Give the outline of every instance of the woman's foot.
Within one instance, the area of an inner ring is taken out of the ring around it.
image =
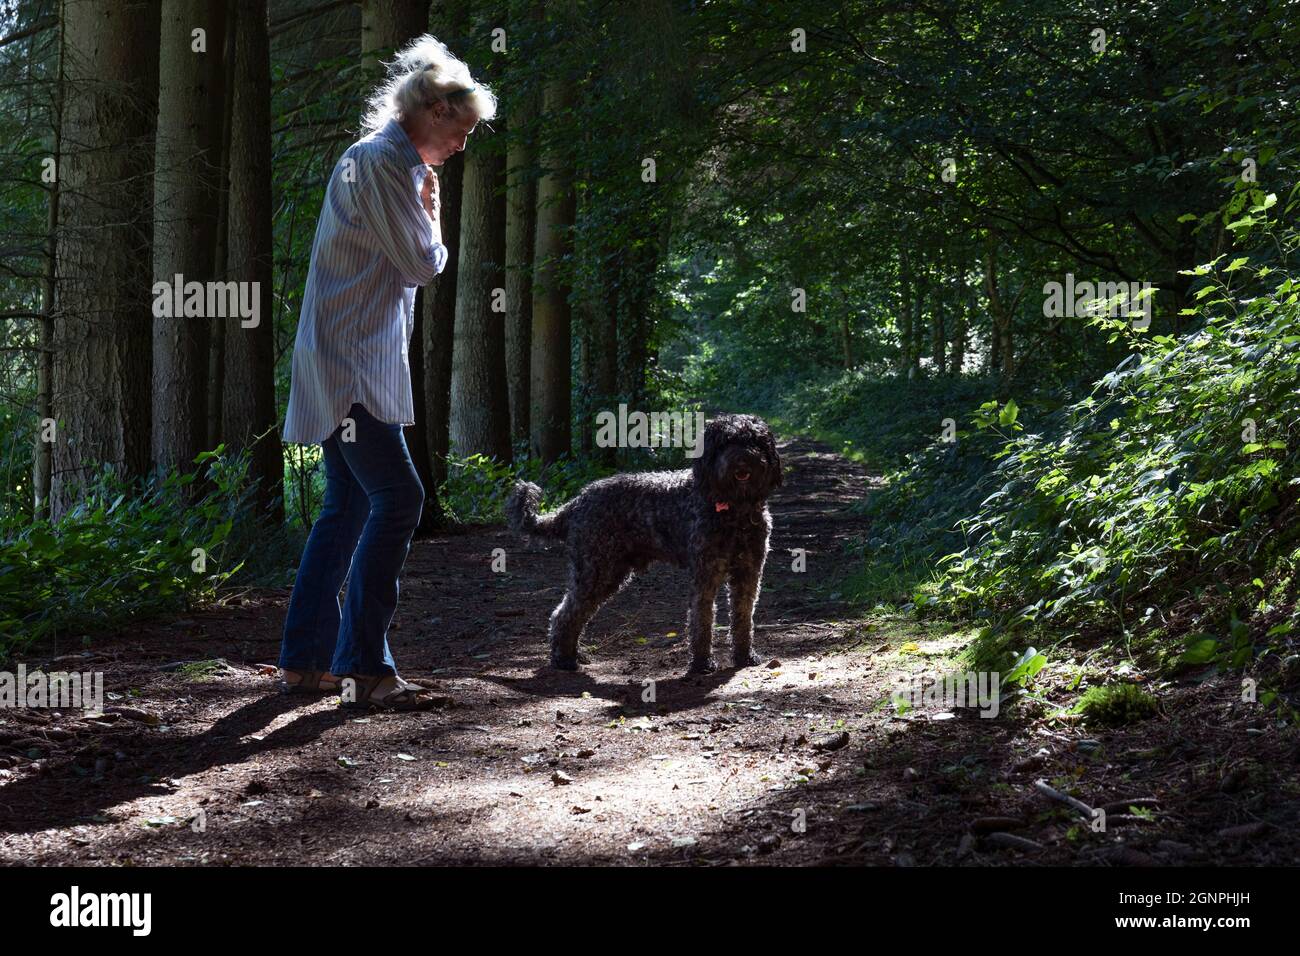
[[[354,695],[345,695],[340,706],[346,709],[378,709],[400,711],[419,711],[431,709],[434,703],[428,695],[427,689],[406,681],[397,675],[370,676],[349,674],[345,679],[353,680]],[[355,696],[350,701],[347,696]]]
[[[285,694],[309,694],[313,695],[339,693],[341,679],[328,671],[282,669],[279,683],[281,692]]]

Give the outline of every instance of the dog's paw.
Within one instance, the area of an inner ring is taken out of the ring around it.
[[[761,664],[762,660],[756,651],[751,649],[743,653],[733,654],[732,660],[734,669],[740,669]]]
[[[565,671],[577,671],[581,668],[578,656],[566,656],[553,654],[550,659],[550,664],[552,668]]]
[[[711,674],[717,670],[716,663],[712,657],[706,657],[693,659],[688,669],[688,673],[693,674]]]

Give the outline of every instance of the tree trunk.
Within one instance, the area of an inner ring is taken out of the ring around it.
[[[444,512],[436,491],[448,478],[447,461],[450,442],[451,387],[455,321],[460,253],[461,201],[465,153],[459,153],[448,160],[440,170],[441,224],[444,244],[448,246],[448,259],[444,270],[424,292],[422,341],[427,444],[429,448],[432,486],[426,486],[426,504],[421,526],[424,531],[443,521]]]
[[[851,370],[854,366],[854,361],[852,349],[851,320],[851,313],[848,303],[846,302],[841,304],[843,309],[841,316],[840,327],[842,343],[844,367],[846,371]]]
[[[619,398],[618,375],[619,344],[618,337],[620,292],[624,275],[623,254],[618,248],[606,245],[604,266],[599,271],[601,297],[593,305],[592,349],[594,366],[592,406],[593,411],[615,410]],[[617,448],[611,447],[599,449],[598,454],[605,463],[611,465],[615,464]],[[594,415],[590,421],[594,428]]]
[[[572,251],[575,202],[572,171],[561,145],[550,141],[540,151],[543,174],[538,183],[535,246],[532,341],[530,372],[530,419],[532,451],[548,464],[571,450],[571,312],[568,300],[570,288],[563,261]],[[561,78],[548,81],[544,93],[543,117],[551,117],[568,111],[573,100],[571,83]]]
[[[213,276],[224,282],[227,276],[228,256],[230,148],[233,133],[235,45],[240,4],[235,0],[227,0],[224,39],[222,112],[213,126],[219,126],[221,133],[218,164],[217,220],[213,252]],[[224,434],[223,420],[226,320],[218,316],[208,318],[208,371],[206,409],[207,418],[206,447],[212,449],[221,444]]]
[[[491,146],[468,149],[465,154],[460,243],[462,261],[458,276],[452,372],[451,439],[459,455],[482,454],[504,461],[511,459],[503,313],[493,310],[505,290],[505,155]]]
[[[900,373],[910,376],[913,363],[912,346],[912,311],[910,259],[905,245],[900,251],[899,262],[899,289],[900,293],[899,324],[900,355],[898,368]]]
[[[153,137],[157,111],[160,10],[158,0],[123,0],[115,4],[65,3],[63,10],[66,90],[61,135],[64,157],[60,170],[59,307],[56,314],[53,406],[59,425],[52,484],[53,515],[59,516],[75,502],[77,484],[90,478],[101,463],[124,476],[145,476],[150,459],[152,266]]]
[[[964,258],[959,256],[954,303],[956,310],[952,339],[952,348],[951,357],[948,363],[949,375],[958,376],[962,373],[968,342],[968,312],[970,304],[966,281],[967,273],[967,264]]]
[[[1000,370],[1003,380],[1008,380],[1014,372],[1015,368],[1012,322],[1012,317],[1004,314],[1001,321],[1000,348],[999,348],[1001,361]]]
[[[426,501],[419,530],[424,534],[443,522],[446,515],[437,491],[448,478],[447,457],[449,451],[451,387],[455,319],[460,253],[461,207],[464,166],[464,152],[453,155],[438,172],[441,203],[441,233],[449,254],[443,272],[425,289],[422,298],[421,337],[425,423],[424,430],[430,458],[431,484],[426,484]],[[454,46],[469,30],[469,9],[466,0],[443,0],[433,5],[431,19],[432,33]]]
[[[361,48],[365,67],[378,75],[383,73],[381,58],[390,58],[391,54],[419,36],[428,32],[430,19],[430,0],[362,0]]]
[[[62,24],[60,24],[60,46],[52,104],[52,126],[53,146],[51,153],[56,174],[48,189],[46,248],[42,289],[42,314],[39,325],[37,368],[37,414],[38,424],[33,452],[33,499],[34,516],[49,517],[54,444],[46,440],[45,421],[54,419],[53,399],[55,328],[55,307],[58,272],[57,267],[57,239],[59,227],[59,209],[60,189],[57,173],[61,165],[61,120],[64,83],[63,74],[63,49]]]
[[[1006,381],[1014,370],[1014,355],[1010,315],[1006,314],[1005,304],[1000,293],[997,269],[997,258],[996,239],[990,234],[985,243],[984,264],[984,281],[992,328],[991,370],[997,371]]]
[[[435,497],[438,480],[433,471],[433,457],[429,440],[429,413],[426,400],[427,389],[424,341],[425,341],[426,301],[434,291],[427,287],[417,287],[413,303],[413,317],[411,338],[408,344],[408,358],[411,377],[413,412],[413,423],[403,430],[413,465],[429,500]],[[431,529],[424,519],[430,509],[426,507],[422,512],[420,526],[416,529],[423,532]]]
[[[931,350],[935,376],[945,375],[946,367],[946,332],[944,311],[945,303],[942,285],[937,285],[934,290],[932,310]]]
[[[533,268],[536,220],[536,132],[533,123],[540,110],[540,95],[530,89],[519,100],[515,113],[518,117],[507,149],[506,300],[508,309],[505,321],[506,371],[512,446],[528,442],[530,434],[530,382]],[[522,27],[537,29],[541,3],[529,2]]]
[[[153,273],[155,281],[170,285],[214,281],[216,221],[221,174],[220,119],[223,105],[224,4],[211,4],[205,0],[176,0],[165,7],[161,19],[159,92],[154,189]],[[153,317],[152,467],[157,471],[187,470],[207,444],[207,382],[210,315]],[[194,29],[204,29],[204,50],[194,50]]]
[[[232,452],[253,447],[249,478],[257,483],[258,512],[273,509],[273,520],[282,521],[283,456],[275,398],[274,312],[272,290],[273,275],[272,176],[270,97],[271,78],[266,0],[241,3],[236,24],[235,62],[230,78],[234,86],[228,213],[228,279],[240,283],[256,283],[257,325],[246,327],[238,316],[227,320],[225,345],[224,438]]]
[[[935,284],[932,288],[930,326],[930,353],[936,378],[942,375],[948,366],[948,316],[943,312],[948,305],[948,285],[945,281],[944,270],[944,248],[940,246],[939,253],[935,257]]]
[[[913,312],[910,324],[911,340],[909,346],[909,362],[907,374],[909,379],[916,379],[920,374],[920,359],[925,326],[924,319],[925,302],[928,289],[924,274],[917,274],[913,288],[912,306]]]
[[[607,407],[618,395],[618,357],[619,353],[618,328],[620,292],[624,275],[624,255],[618,247],[606,245],[604,249],[604,260],[598,273],[600,297],[594,304],[593,342],[595,367],[594,380],[596,402],[599,407]]]
[[[583,458],[592,456],[594,449],[594,375],[592,329],[595,322],[594,307],[589,298],[579,306],[580,324],[580,335],[578,349],[579,379],[577,417],[580,454]]]
[[[620,373],[619,392],[632,408],[640,407],[645,400],[648,371],[653,358],[650,347],[650,338],[654,323],[651,313],[655,290],[655,276],[659,262],[666,256],[671,232],[671,221],[665,218],[658,226],[655,239],[646,241],[633,248],[628,258],[628,264],[623,272],[625,309],[620,318],[619,334],[622,358]]]

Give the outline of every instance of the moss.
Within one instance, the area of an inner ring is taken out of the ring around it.
[[[186,663],[177,669],[177,674],[187,681],[199,682],[211,679],[225,670],[227,666],[222,660],[204,660]]]
[[[1122,726],[1152,717],[1157,711],[1157,700],[1150,693],[1133,683],[1120,683],[1105,686],[1089,688],[1082,696],[1073,711],[1082,714],[1087,722],[1112,726]]]

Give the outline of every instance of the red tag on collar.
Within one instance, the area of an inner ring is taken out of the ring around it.
[[[730,502],[715,502],[715,512],[720,512],[725,511],[730,509]]]

